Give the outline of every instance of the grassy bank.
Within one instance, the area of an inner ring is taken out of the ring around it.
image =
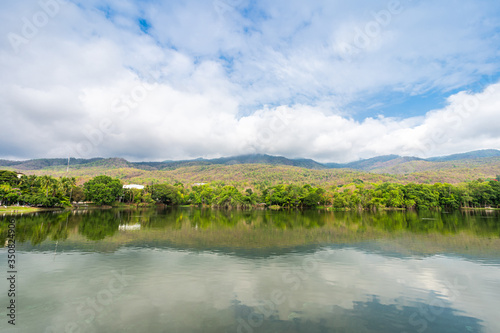
[[[42,211],[55,210],[60,210],[60,208],[41,208],[33,207],[13,206],[0,206],[0,213],[12,214],[25,213],[29,213]]]

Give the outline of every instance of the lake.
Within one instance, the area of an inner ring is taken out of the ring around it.
[[[7,260],[8,249],[3,246],[0,256],[3,277],[0,281],[0,332],[343,332],[500,332],[500,215],[498,211],[458,212],[330,212],[314,210],[271,211],[267,210],[239,211],[190,208],[159,209],[121,209],[56,212],[0,217],[0,242],[7,243],[9,221],[15,220],[16,242],[16,331],[8,322],[9,288]]]

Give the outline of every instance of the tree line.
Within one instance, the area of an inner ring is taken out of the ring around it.
[[[73,177],[67,177],[55,178],[51,176],[18,175],[14,172],[6,170],[0,170],[0,205],[12,205],[17,204],[38,207],[61,207],[70,206],[70,202],[77,200],[83,199],[83,190],[76,186],[76,179]]]
[[[386,182],[382,183],[367,183],[357,180],[349,184],[338,186],[322,187],[307,185],[287,184],[269,185],[261,184],[252,188],[245,184],[228,185],[221,181],[204,184],[195,184],[187,186],[181,183],[170,184],[166,183],[146,185],[144,189],[124,189],[121,180],[105,175],[96,176],[80,186],[76,186],[75,178],[26,175],[19,177],[12,171],[0,170],[0,201],[2,205],[19,204],[43,207],[60,207],[69,206],[76,201],[89,201],[99,205],[111,205],[117,201],[127,203],[146,205],[160,203],[171,206],[184,205],[194,205],[224,208],[250,208],[254,207],[289,208],[308,208],[322,206],[337,210],[415,209],[455,209],[467,207],[500,207],[500,175],[495,179],[485,180],[481,179],[456,185],[443,183],[427,184],[410,183],[402,184]]]

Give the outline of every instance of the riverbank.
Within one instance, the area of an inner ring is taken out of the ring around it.
[[[63,210],[60,208],[43,208],[35,207],[15,206],[0,206],[0,213],[9,214],[30,213],[38,212],[43,211],[48,211]]]
[[[141,203],[137,204],[123,203],[115,203],[112,205],[106,205],[100,206],[89,203],[84,204],[74,205],[72,207],[60,208],[44,208],[36,207],[14,206],[0,206],[0,214],[19,214],[40,212],[47,211],[58,211],[69,210],[73,211],[82,210],[106,210],[114,208],[129,209],[160,207],[193,208],[199,208],[221,210],[245,210],[249,211],[254,210],[269,210],[273,211],[286,210],[295,210],[312,209],[323,210],[333,212],[370,211],[415,211],[415,209],[398,208],[388,207],[381,207],[373,209],[339,208],[335,208],[331,206],[318,206],[313,208],[289,207],[283,207],[276,205],[267,206],[257,205],[241,207],[237,206],[223,206],[225,207],[206,205],[181,205],[169,206],[162,204],[149,204]],[[500,210],[500,208],[488,207],[461,207],[456,210],[469,211],[489,211]],[[432,208],[429,210],[442,210],[442,208]]]
[[[468,210],[481,211],[485,211],[500,210],[500,208],[492,207],[461,207],[460,210]]]

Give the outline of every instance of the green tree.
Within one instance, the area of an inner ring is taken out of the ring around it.
[[[155,184],[149,187],[149,191],[151,194],[151,198],[155,201],[163,203],[167,205],[178,205],[184,203],[184,198],[183,193],[184,189],[179,186],[174,186],[167,184]]]
[[[15,187],[19,182],[19,180],[16,173],[12,171],[6,170],[0,170],[0,184],[7,184],[13,187]]]
[[[84,189],[80,186],[73,186],[71,191],[71,200],[75,202],[80,202],[84,200],[85,200],[85,194]]]
[[[53,177],[46,175],[42,175],[44,176],[38,177],[38,181],[40,185],[40,189],[45,193],[45,197],[48,197],[49,191],[51,191],[54,187],[54,185],[56,181]]]
[[[84,184],[84,190],[87,200],[91,201],[98,205],[109,205],[115,201],[117,197],[121,196],[123,192],[123,188],[122,184],[120,180],[106,175],[102,175],[95,177]]]

